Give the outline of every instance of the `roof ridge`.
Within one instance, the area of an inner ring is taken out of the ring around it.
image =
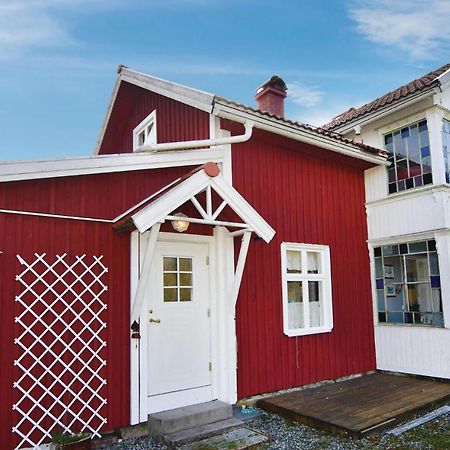
[[[433,85],[443,73],[450,69],[450,63],[447,63],[439,68],[428,73],[392,90],[385,94],[358,107],[352,107],[336,116],[328,123],[322,125],[323,128],[330,130],[353,120],[377,110],[400,99],[406,97]]]

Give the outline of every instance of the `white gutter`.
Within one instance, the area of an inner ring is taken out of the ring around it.
[[[150,152],[158,152],[197,148],[204,147],[209,147],[232,144],[240,143],[248,141],[252,137],[254,123],[250,120],[245,120],[243,123],[246,131],[241,135],[218,138],[199,140],[184,141],[178,142],[163,143],[151,145],[144,145],[135,150],[135,153]]]
[[[274,133],[299,141],[349,156],[367,161],[379,165],[384,165],[389,166],[390,164],[384,157],[373,155],[373,156],[337,140],[316,134],[312,136],[312,132],[308,130],[301,130],[280,122],[276,122],[251,114],[251,119],[255,121],[254,126],[259,129]],[[225,119],[243,123],[249,120],[250,113],[229,106],[216,103],[213,114]]]

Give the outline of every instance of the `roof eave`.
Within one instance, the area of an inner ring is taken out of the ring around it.
[[[364,126],[388,115],[397,110],[402,109],[435,94],[436,92],[436,88],[440,83],[434,83],[433,85],[422,91],[416,94],[411,94],[410,96],[404,97],[372,112],[367,113],[345,122],[343,124],[327,128],[330,131],[343,134],[350,132],[357,126]]]
[[[366,161],[376,165],[391,165],[386,160],[386,156],[382,156],[382,151],[380,148],[380,155],[370,154],[357,147],[327,136],[322,135],[311,130],[303,130],[280,119],[272,118],[268,118],[261,114],[244,110],[236,106],[232,106],[222,100],[216,99],[213,111],[213,115],[234,121],[241,122],[248,120],[254,121],[254,127],[278,134],[300,141],[307,143],[348,156]]]

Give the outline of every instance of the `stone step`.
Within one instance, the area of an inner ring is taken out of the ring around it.
[[[221,421],[232,418],[233,415],[232,406],[229,404],[216,400],[216,401],[207,402],[152,414],[148,417],[149,434],[154,437],[159,439],[168,434],[177,432],[183,430],[201,426],[211,423]]]
[[[177,432],[166,434],[163,439],[168,446],[172,448],[177,448],[184,445],[218,435],[235,428],[243,426],[243,422],[234,418],[230,418],[228,419],[219,421],[186,429]]]

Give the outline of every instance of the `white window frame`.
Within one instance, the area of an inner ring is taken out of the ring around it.
[[[330,250],[329,246],[312,244],[296,243],[290,243],[282,242],[281,247],[282,292],[283,308],[283,317],[284,333],[290,337],[322,333],[331,332],[333,328],[332,295],[331,278]],[[322,290],[323,296],[323,325],[319,327],[309,327],[309,296],[307,283],[302,283],[303,295],[303,314],[305,326],[301,328],[297,328],[293,329],[289,328],[288,301],[288,281],[321,281],[323,286]],[[294,251],[301,252],[302,273],[287,273],[287,251]],[[307,274],[307,252],[315,252],[320,254],[321,270],[319,274]]]
[[[156,110],[154,110],[146,117],[134,128],[133,133],[133,151],[135,151],[140,147],[138,138],[139,134],[148,128],[149,125],[154,124],[150,135],[146,136],[145,140],[143,145],[151,145],[157,143],[157,129],[156,114]]]

